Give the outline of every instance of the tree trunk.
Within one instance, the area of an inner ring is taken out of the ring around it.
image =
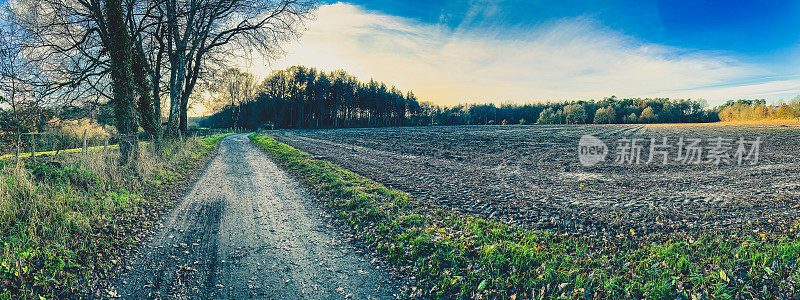
[[[155,144],[158,144],[161,137],[160,102],[157,94],[153,95],[149,75],[152,71],[148,63],[145,58],[141,45],[138,41],[133,56],[133,73],[137,91],[139,98],[138,108],[142,127],[150,136]]]
[[[179,129],[182,133],[186,134],[188,129],[188,97],[181,97],[184,99],[181,101],[180,118],[180,124]],[[184,93],[188,93],[188,91],[184,91]]]
[[[170,83],[170,111],[166,134],[171,137],[176,137],[180,129],[183,91],[182,87],[185,77],[185,67],[183,53],[180,53],[182,51],[177,51],[178,53],[174,53],[170,58],[170,65],[172,65]]]
[[[166,1],[166,7],[168,19],[167,28],[168,32],[167,37],[167,47],[169,55],[170,71],[169,89],[170,99],[170,109],[166,131],[166,135],[172,138],[177,137],[180,125],[181,103],[183,95],[183,85],[186,74],[186,42],[179,37],[179,30],[177,20],[176,2],[172,1]]]
[[[199,54],[195,54],[196,59],[194,62],[197,64],[191,64],[185,71],[191,72],[184,77],[184,81],[181,85],[183,86],[183,91],[181,97],[181,101],[180,124],[179,129],[182,133],[186,134],[188,129],[188,107],[189,97],[193,91],[194,86],[199,75],[200,60],[199,59],[201,54],[197,53]]]
[[[122,0],[108,0],[106,6],[109,38],[107,47],[109,51],[111,60],[111,73],[115,116],[117,129],[120,134],[120,164],[126,165],[138,157],[138,141],[136,137],[138,126],[135,107],[132,67],[132,46],[130,37],[127,31],[122,5]]]
[[[160,50],[157,55],[153,72],[151,72],[151,86],[154,103],[153,101],[154,107],[153,108],[157,122],[158,134],[158,138],[156,141],[156,147],[160,149],[163,144],[161,143],[163,139],[162,111],[161,96],[161,89],[160,85],[161,77],[161,61],[162,61],[164,52]],[[163,48],[163,44],[161,47]]]

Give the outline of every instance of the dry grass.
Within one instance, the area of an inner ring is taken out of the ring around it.
[[[87,137],[93,139],[103,139],[117,134],[116,130],[111,126],[103,126],[89,119],[82,119],[80,120],[68,120],[60,122],[60,130],[66,134],[77,136],[82,136],[85,130]]]
[[[43,152],[77,148],[83,148],[83,135],[86,134],[86,139],[88,147],[104,145],[107,140],[112,139],[117,133],[113,127],[101,125],[89,119],[84,119],[80,120],[55,120],[51,126],[45,131],[20,136],[16,133],[4,132],[0,131],[0,140],[4,141],[0,146],[0,153],[5,154],[12,154],[16,152],[18,145],[21,152],[27,153],[34,149],[37,152]]]
[[[0,161],[0,224],[4,224],[0,243],[0,299],[10,298],[65,297],[82,292],[107,270],[117,248],[128,242],[124,234],[144,225],[137,222],[162,200],[144,197],[146,189],[153,189],[180,179],[182,172],[194,166],[213,150],[219,137],[213,138],[191,138],[183,141],[167,142],[160,150],[149,144],[141,145],[139,159],[129,166],[118,165],[119,152],[112,148],[82,153],[72,153],[19,161],[10,160]]]

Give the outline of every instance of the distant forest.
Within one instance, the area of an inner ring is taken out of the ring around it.
[[[246,84],[238,83],[243,78],[252,81],[253,76],[237,70],[231,70],[225,73],[239,75],[223,77],[228,83],[216,88],[221,96],[215,113],[199,122],[199,126],[215,128],[324,128],[385,126],[539,124],[602,124],[625,123],[695,123],[723,121],[740,121],[768,119],[788,119],[800,117],[800,104],[797,97],[791,103],[778,106],[767,106],[765,100],[744,100],[732,101],[710,110],[705,101],[661,98],[647,99],[620,99],[613,96],[599,100],[528,104],[465,104],[449,107],[445,107],[419,101],[412,92],[404,92],[374,80],[364,83],[344,71],[320,72],[313,68],[295,66],[274,73],[259,84],[252,83]],[[242,89],[247,86],[246,91],[252,96],[241,96]]]
[[[251,101],[237,101],[231,97],[227,97],[230,101],[220,111],[200,122],[201,127],[224,128],[232,127],[252,129],[267,126],[273,126],[277,128],[318,128],[380,126],[401,126],[421,124],[419,118],[423,113],[419,102],[411,92],[406,93],[373,80],[363,83],[345,71],[319,72],[315,69],[297,66],[275,72],[255,88],[257,94]],[[238,84],[227,84],[222,89],[229,89],[222,96],[239,94],[235,89],[239,89],[244,85]],[[244,100],[248,97],[237,97]]]

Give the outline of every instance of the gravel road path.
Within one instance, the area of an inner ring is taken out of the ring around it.
[[[212,299],[328,299],[332,298],[377,299],[396,298],[398,287],[383,268],[348,242],[345,236],[334,228],[328,214],[318,207],[313,198],[261,151],[253,146],[245,133],[228,137],[221,142],[219,152],[190,191],[169,216],[152,240],[144,246],[119,283],[116,293],[123,298]]]

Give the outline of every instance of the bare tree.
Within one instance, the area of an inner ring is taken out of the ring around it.
[[[17,94],[17,86],[20,80],[18,72],[19,66],[20,54],[17,50],[18,46],[16,39],[18,35],[16,31],[18,27],[8,21],[4,18],[0,18],[0,99],[1,103],[7,104],[15,114],[18,107]]]
[[[165,0],[164,7],[167,25],[167,49],[170,68],[169,90],[170,94],[170,108],[168,124],[166,130],[168,135],[176,135],[178,130],[186,130],[189,97],[201,76],[206,60],[213,58],[224,61],[243,54],[243,49],[252,50],[265,57],[272,57],[280,52],[280,43],[296,37],[303,20],[309,17],[315,3],[310,0],[196,0],[191,1]]]
[[[21,44],[26,56],[25,63],[35,65],[40,79],[33,83],[43,98],[55,99],[65,107],[93,107],[110,104],[114,106],[115,124],[121,134],[134,138],[140,126],[157,140],[161,133],[161,96],[167,93],[170,98],[168,135],[175,136],[178,130],[186,130],[189,99],[198,81],[210,65],[221,65],[236,63],[236,59],[254,52],[265,57],[273,57],[280,52],[280,43],[297,36],[299,28],[314,8],[313,0],[147,0],[143,1],[121,0],[18,0],[10,2],[8,15],[16,26],[22,29],[26,37]],[[123,148],[123,162],[136,154],[136,141],[130,140],[131,148]]]
[[[31,83],[35,81],[36,74],[34,66],[26,62],[26,58],[24,54],[23,43],[25,37],[24,32],[21,27],[11,21],[8,5],[0,6],[0,96],[0,104],[5,104],[14,114],[18,114],[21,110],[37,104],[37,99],[41,99],[33,93],[36,91]]]
[[[59,105],[76,107],[97,106],[110,102],[114,109],[114,119],[117,130],[122,136],[120,144],[122,164],[126,164],[137,156],[139,119],[135,97],[134,80],[134,63],[133,38],[130,32],[132,9],[131,4],[120,0],[99,1],[19,0],[12,2],[9,13],[14,23],[23,28],[26,36],[23,46],[27,58],[26,63],[35,64],[43,80],[36,84],[45,97],[59,101]]]
[[[51,99],[58,99],[61,105],[77,107],[93,104],[102,104],[104,99],[111,99],[109,92],[109,68],[107,52],[102,43],[108,38],[101,5],[97,3],[83,2],[86,6],[70,1],[41,0],[21,1],[9,2],[10,8],[7,15],[15,25],[23,29],[26,38],[20,42],[22,51],[26,56],[26,64],[36,65],[42,80],[34,84]]]
[[[256,96],[257,90],[257,86],[254,75],[250,73],[244,72],[237,68],[229,68],[219,74],[213,76],[214,80],[209,80],[204,89],[209,93],[204,105],[216,112],[220,111],[225,108],[230,108],[234,110],[232,114],[232,122],[236,125],[241,115],[243,104],[251,102]]]

